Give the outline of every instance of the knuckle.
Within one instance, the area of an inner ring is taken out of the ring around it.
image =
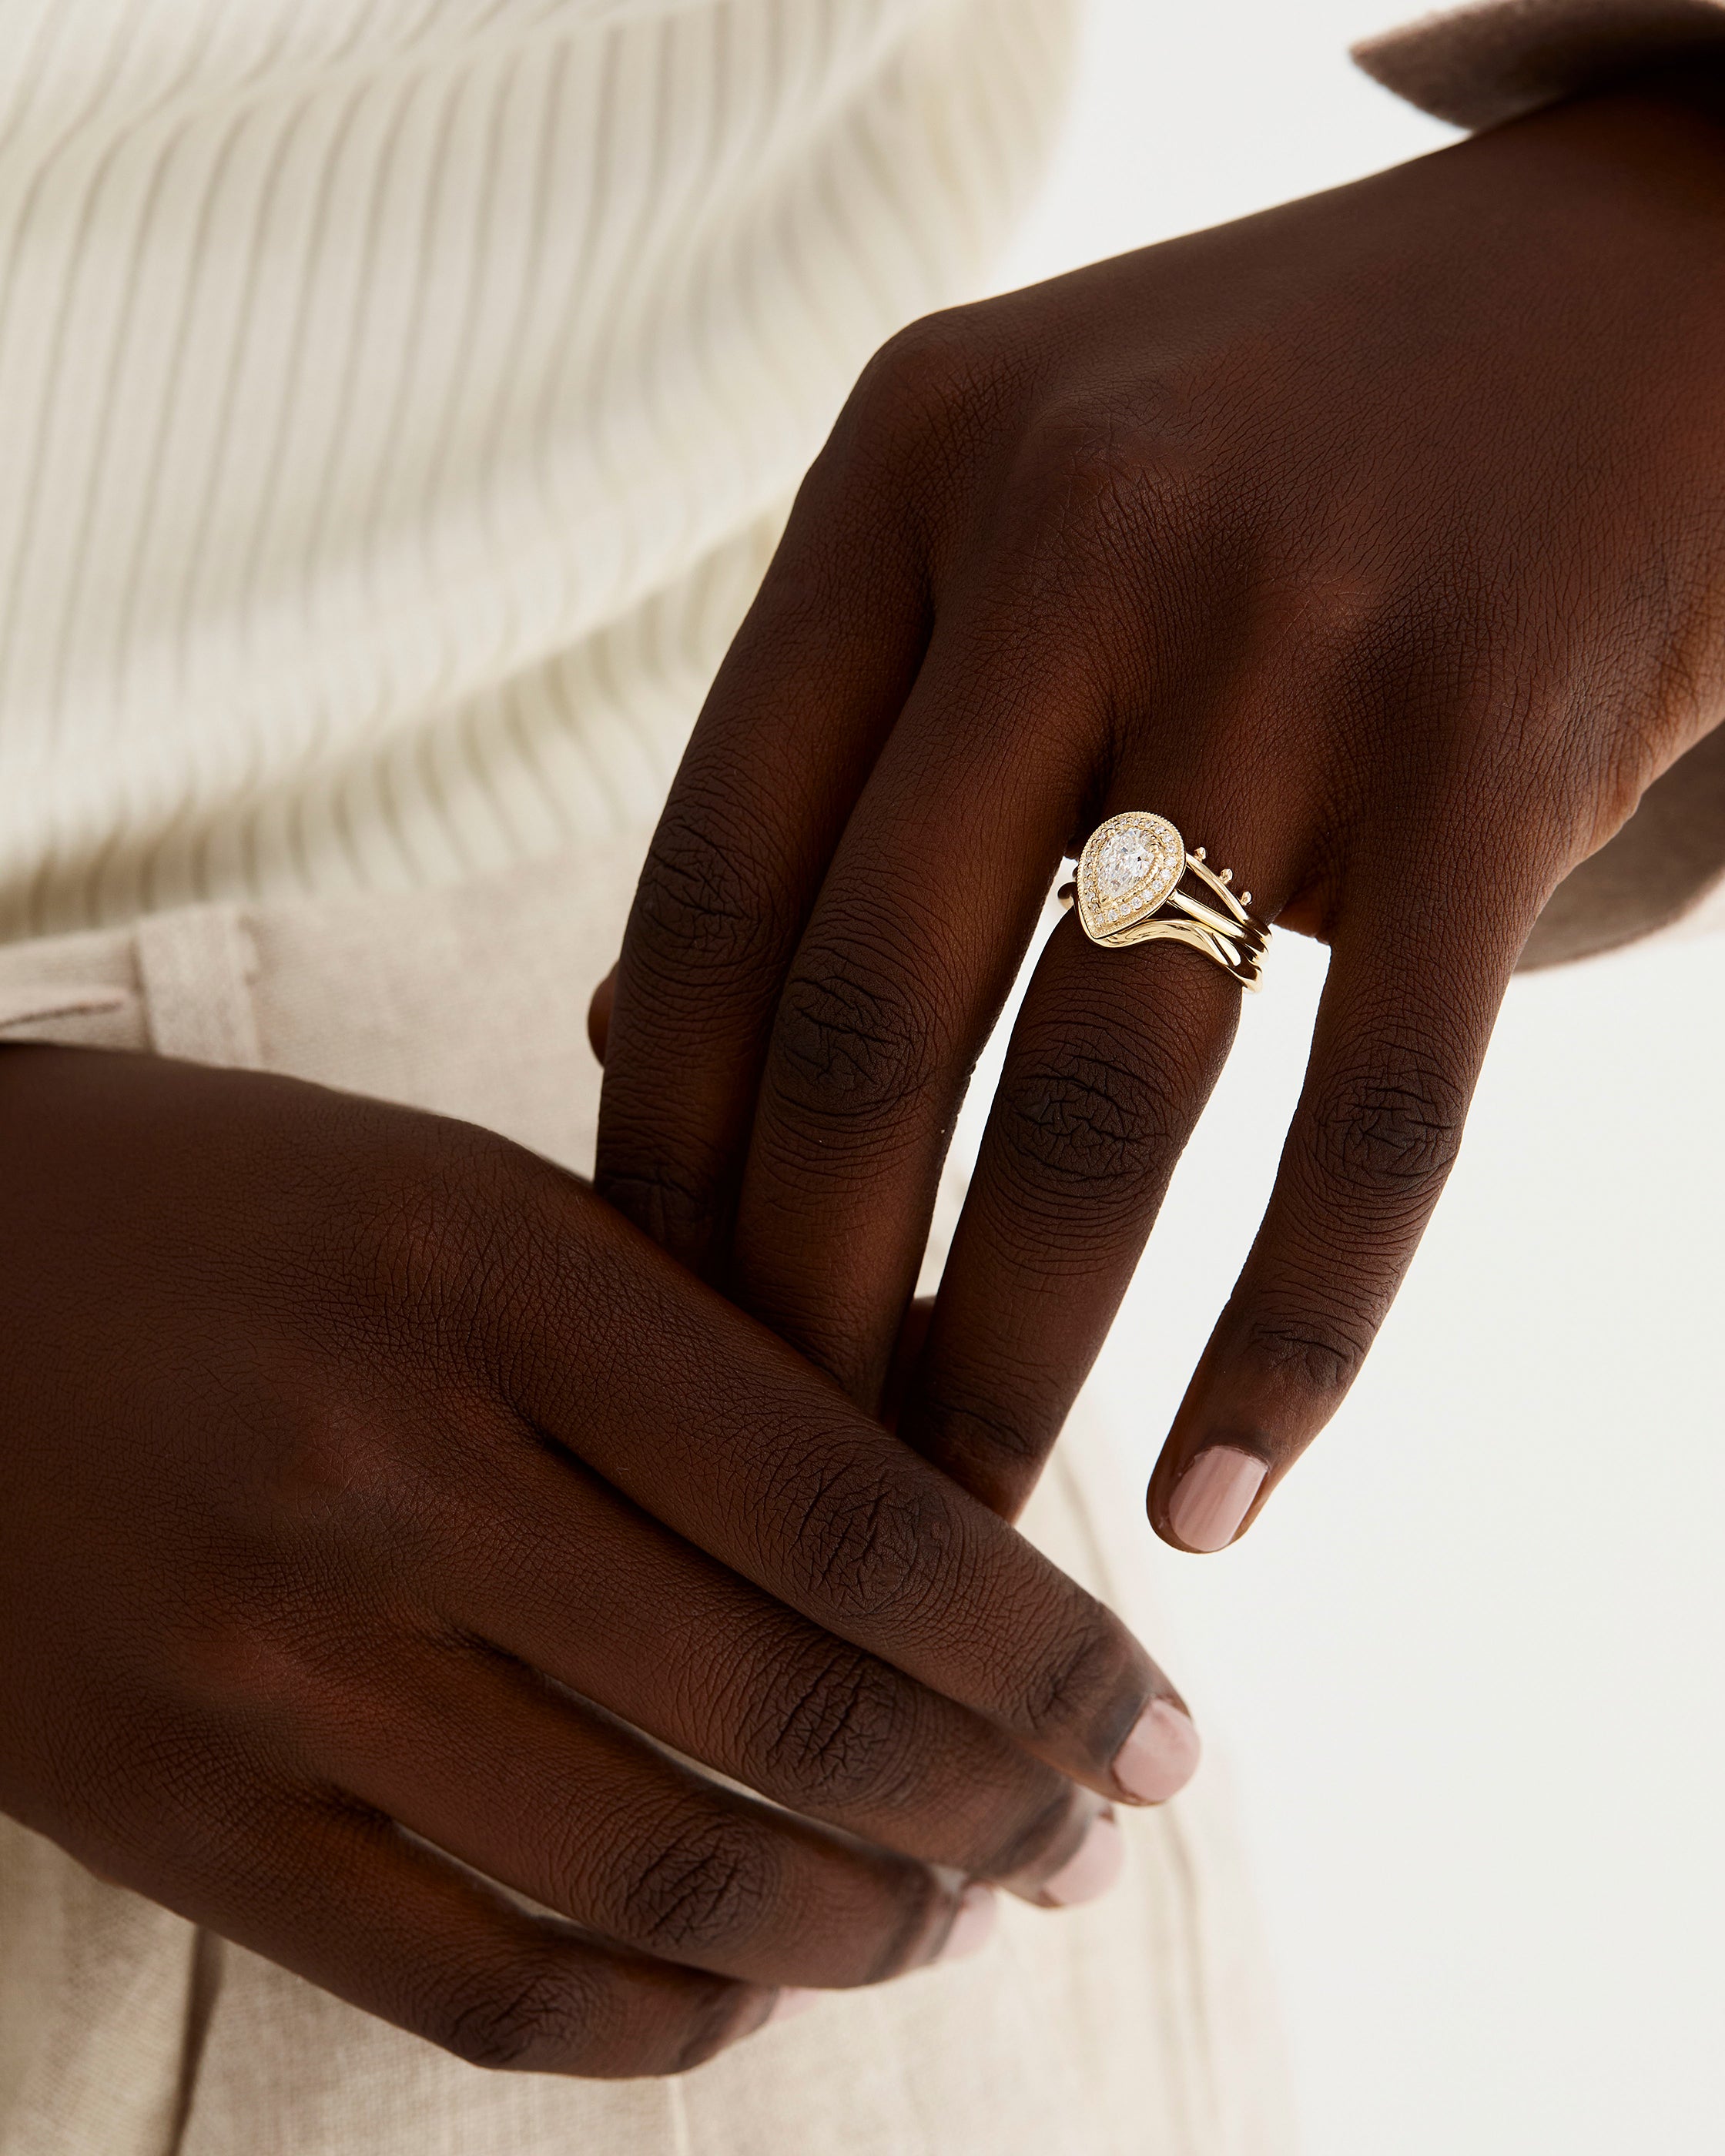
[[[727,815],[686,798],[668,806],[655,834],[639,882],[630,924],[631,947],[647,955],[657,975],[662,969],[679,977],[695,975],[709,989],[715,979],[747,969],[760,960],[774,939],[769,875]]]
[[[964,1383],[963,1374],[935,1379],[919,1404],[919,1436],[937,1439],[943,1458],[957,1457],[973,1463],[988,1462],[1009,1472],[1040,1467],[1060,1420],[1058,1410],[1050,1411],[1038,1390],[1034,1373],[1013,1371],[1018,1414],[1010,1414],[999,1393],[1001,1368],[993,1366],[988,1370],[983,1383],[973,1389]]]
[[[320,1664],[305,1587],[282,1576],[283,1568],[272,1567],[216,1589],[188,1593],[181,1608],[160,1628],[157,1664],[182,1695],[259,1738],[304,1727],[314,1720],[323,1702],[329,1675]],[[178,1740],[164,1732],[163,1754]]]
[[[797,1111],[834,1125],[864,1128],[890,1126],[928,1087],[933,1075],[932,1030],[910,1007],[901,990],[891,983],[885,968],[857,952],[829,948],[804,952],[787,983],[775,1029],[778,1084]]]
[[[1367,1356],[1375,1328],[1368,1314],[1352,1320],[1338,1312],[1306,1308],[1296,1313],[1260,1312],[1251,1320],[1242,1343],[1244,1353],[1280,1383],[1290,1383],[1309,1394],[1338,1396],[1346,1392]]]
[[[400,1435],[377,1418],[369,1400],[324,1396],[282,1401],[276,1409],[272,1446],[260,1464],[260,1476],[273,1507],[285,1527],[296,1525],[311,1534],[352,1529],[366,1518],[388,1518],[393,1530],[406,1529],[413,1517],[413,1488],[418,1466]],[[281,1614],[278,1604],[258,1591],[246,1612],[254,1620]],[[280,1568],[266,1568],[270,1584],[280,1578]],[[266,1580],[258,1577],[250,1584],[261,1591]]]
[[[1369,1207],[1374,1216],[1400,1212],[1417,1218],[1434,1199],[1457,1155],[1466,1113],[1466,1091],[1433,1056],[1418,1056],[1345,1071],[1327,1086],[1313,1117],[1312,1133],[1315,1159],[1326,1191],[1343,1193]]]
[[[1125,415],[1101,404],[1047,408],[1025,430],[1009,484],[1013,496],[1029,510],[1034,526],[1070,543],[1127,537],[1136,552],[1146,536],[1166,528],[1190,489],[1189,456],[1147,415]]]
[[[762,2025],[758,2008],[752,2005],[759,1994],[727,1979],[707,1979],[701,1981],[692,2012],[674,2055],[661,2065],[649,2068],[634,2066],[631,2071],[657,2071],[680,2074],[704,2063]],[[685,1973],[685,1984],[693,1973]]]
[[[836,1445],[819,1460],[811,1483],[799,1493],[792,1537],[805,1590],[843,1621],[865,1621],[920,1608],[944,1574],[959,1534],[951,1503],[932,1476],[913,1482],[882,1472],[878,1462],[861,1463]]]
[[[430,1122],[411,1157],[388,1165],[359,1199],[351,1251],[368,1291],[360,1305],[388,1311],[410,1333],[416,1353],[424,1353],[428,1330],[453,1345],[452,1320],[464,1307],[477,1313],[519,1270],[505,1245],[506,1224],[521,1219],[520,1156],[506,1139],[464,1124]]]
[[[111,1700],[93,1724],[50,1743],[44,1764],[63,1818],[85,1838],[80,1855],[92,1848],[108,1868],[126,1879],[172,1876],[199,1892],[227,1892],[255,1861],[257,1840],[282,1820],[291,1801],[280,1780],[279,1754],[252,1729],[223,1730],[208,1710],[187,1706],[161,1686],[147,1701]]]
[[[1235,588],[1249,571],[1246,547],[1220,485],[1191,443],[1149,414],[1139,418],[1103,408],[1045,410],[1024,429],[1001,484],[1005,503],[990,591],[1005,623],[1050,619],[1062,627],[1065,664],[1081,670],[1099,706],[1108,711],[1116,755],[1124,745],[1123,714],[1158,693],[1147,655],[1190,639],[1192,623]]]
[[[1062,1629],[1056,1645],[1043,1655],[1031,1670],[1021,1705],[1024,1726],[1032,1737],[1042,1742],[1076,1732],[1083,1736],[1111,1714],[1119,1699],[1127,1659],[1124,1635],[1104,1607],[1087,1595],[1079,1595],[1079,1606]]]
[[[924,450],[929,443],[982,427],[998,398],[1003,376],[1002,353],[982,311],[960,305],[921,317],[895,333],[875,352],[859,378],[848,413],[852,429],[873,444],[905,450]]]
[[[624,1861],[619,1872],[619,1913],[630,1938],[649,1949],[675,1956],[733,1947],[757,1931],[775,1898],[780,1867],[776,1848],[763,1828],[737,1814],[711,1808],[661,1825],[647,1847]]]
[[[377,1358],[369,1341],[344,1342],[349,1369],[305,1370],[297,1388],[284,1382],[223,1465],[233,1498],[270,1523],[269,1535],[233,1545],[187,1582],[162,1632],[162,1656],[194,1696],[268,1712],[272,1719],[308,1707],[336,1666],[331,1618],[338,1604],[396,1620],[424,1606],[420,1586],[453,1522],[460,1517],[462,1473],[474,1453],[489,1446],[493,1428],[484,1404],[465,1383],[438,1382],[420,1394],[438,1399],[438,1438],[430,1441],[422,1417],[403,1408],[394,1357]]]
[[[1055,1213],[1065,1224],[1076,1217],[1089,1229],[1137,1214],[1166,1181],[1178,1152],[1180,1117],[1166,1084],[1156,1073],[1135,1069],[1125,1045],[1104,1037],[1043,1043],[1006,1073],[997,1096],[1000,1161],[1017,1201],[1040,1214]]]
[[[548,1952],[524,1955],[505,1971],[490,1971],[464,1979],[421,2016],[418,2033],[469,2065],[492,2071],[550,2070],[594,2065],[605,2035],[596,1983],[565,1958]]]
[[[596,1194],[658,1244],[688,1263],[699,1263],[705,1254],[722,1200],[721,1166],[715,1160],[705,1183],[677,1171],[669,1160],[637,1147],[614,1128],[604,1136],[593,1181]]]
[[[914,1404],[911,1424],[901,1426],[916,1449],[1003,1517],[1014,1519],[1030,1493],[1070,1404],[1067,1383],[1033,1358],[993,1356],[982,1371],[949,1368],[933,1381]],[[1073,1358],[1087,1362],[1093,1342],[1075,1332],[1069,1344]]]
[[[899,1796],[912,1773],[911,1735],[915,1714],[907,1686],[872,1656],[828,1640],[802,1655],[783,1673],[766,1702],[766,1720],[759,1741],[760,1753],[778,1781],[804,1801],[832,1811],[874,1809]]]
[[[973,1877],[1022,1887],[1048,1876],[1072,1855],[1096,1814],[1093,1799],[1063,1774],[1016,1748],[1009,1786],[974,1785],[965,1792],[955,1824],[965,1844],[959,1866]]]

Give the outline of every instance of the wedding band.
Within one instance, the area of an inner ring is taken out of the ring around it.
[[[1076,879],[1058,893],[1063,906],[1076,905],[1086,936],[1105,947],[1117,949],[1153,940],[1173,940],[1199,951],[1224,968],[1248,991],[1258,989],[1270,931],[1250,910],[1250,891],[1235,895],[1231,870],[1211,870],[1202,847],[1189,853],[1178,829],[1160,815],[1133,810],[1110,818],[1091,833],[1078,859]]]

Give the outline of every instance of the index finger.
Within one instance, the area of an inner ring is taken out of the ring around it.
[[[598,1193],[689,1267],[710,1276],[721,1266],[757,1080],[782,979],[829,854],[914,678],[927,634],[930,608],[916,547],[906,531],[903,501],[872,501],[852,477],[842,516],[824,461],[810,474],[760,592],[719,671],[674,781],[639,881],[608,1008],[595,1178]]]

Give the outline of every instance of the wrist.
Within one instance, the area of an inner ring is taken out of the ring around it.
[[[1691,297],[1703,299],[1696,278],[1716,269],[1725,236],[1725,58],[1646,69],[1477,134],[1445,155],[1478,156],[1486,168],[1507,159],[1494,182],[1507,210],[1511,201],[1529,208],[1538,200],[1568,229],[1600,276],[1611,277],[1624,261],[1618,247],[1625,234],[1639,234],[1632,248],[1673,246],[1692,256]]]
[[[1704,146],[1710,134],[1725,148],[1725,56],[1716,50],[1675,61],[1663,61],[1635,69],[1545,110],[1549,116],[1596,110],[1620,112],[1632,126],[1677,126],[1681,139]]]

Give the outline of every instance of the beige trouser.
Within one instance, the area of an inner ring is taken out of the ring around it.
[[[1211,1768],[1174,1804],[1128,1819],[1129,1873],[1100,1904],[1052,1914],[1009,1902],[991,1944],[973,1961],[826,2000],[679,2081],[606,2084],[491,2075],[459,2062],[87,1872],[46,1840],[0,1819],[0,2151],[6,2156],[1266,2156],[1289,2147],[1276,2047],[1239,1863]],[[474,1119],[582,1168],[590,1161],[598,1078],[583,1034],[586,996],[614,956],[641,844],[638,839],[437,894],[329,901],[261,911],[203,906],[114,931],[0,949],[0,1038],[51,1038],[268,1069]],[[1155,1644],[1155,1619],[1135,1593],[1144,1532],[1136,1495],[1111,1489],[1106,1441],[1080,1414],[1027,1518],[1027,1531],[1065,1568],[1108,1597]]]

